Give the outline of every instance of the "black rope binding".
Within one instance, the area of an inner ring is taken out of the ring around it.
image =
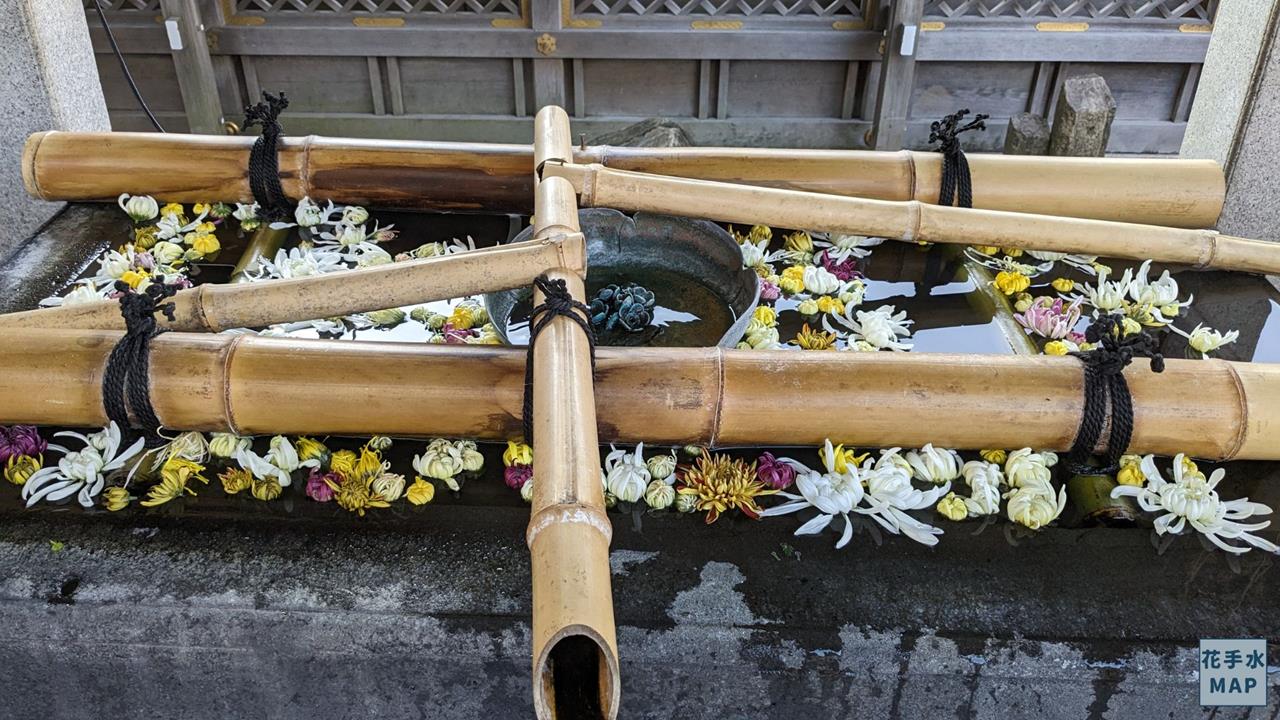
[[[129,285],[119,280],[114,286],[122,293],[119,299],[121,312],[126,324],[125,336],[114,347],[108,359],[102,381],[102,392],[104,408],[108,417],[120,427],[128,445],[138,437],[136,430],[141,430],[147,447],[155,447],[163,444],[164,438],[159,435],[161,424],[151,404],[149,388],[149,346],[152,339],[165,331],[157,326],[155,312],[161,311],[170,321],[174,321],[174,303],[160,303],[175,293],[178,288],[164,283],[162,278],[158,278],[143,293],[133,292]]]
[[[1116,313],[1098,317],[1086,331],[1086,341],[1097,345],[1094,350],[1071,353],[1083,363],[1085,372],[1084,405],[1080,426],[1066,461],[1067,469],[1076,474],[1108,474],[1118,471],[1120,457],[1127,451],[1132,435],[1134,420],[1132,398],[1122,371],[1137,357],[1148,357],[1153,372],[1164,372],[1164,361],[1156,340],[1144,331],[1127,337],[1123,335],[1123,314]],[[1103,467],[1091,467],[1088,462],[1110,417],[1110,425]]]
[[[265,218],[271,222],[287,222],[292,214],[292,208],[280,182],[278,160],[277,143],[283,131],[278,119],[289,103],[284,94],[274,95],[263,91],[263,102],[245,108],[244,130],[258,124],[261,128],[261,133],[253,145],[249,161],[249,180],[252,194]]]
[[[533,439],[534,348],[538,335],[557,316],[570,318],[582,329],[589,343],[593,374],[595,367],[595,337],[590,321],[590,310],[588,306],[574,299],[568,290],[565,281],[561,279],[550,280],[544,274],[534,279],[534,286],[546,297],[543,303],[533,308],[530,314],[529,334],[526,363],[522,418],[524,442],[532,447]]]
[[[977,114],[971,122],[961,125],[964,118],[970,111],[967,107],[930,124],[929,144],[940,143],[937,151],[943,154],[943,167],[938,204],[968,208],[972,208],[972,187],[969,166],[958,138],[959,134],[971,130],[986,130],[985,120],[991,116],[985,114]]]

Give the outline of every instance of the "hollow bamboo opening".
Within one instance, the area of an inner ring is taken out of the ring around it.
[[[571,319],[557,316],[540,332],[530,351],[533,357],[533,398],[534,486],[530,522],[526,536],[531,556],[533,612],[533,693],[535,712],[541,720],[591,719],[600,720],[616,718],[621,695],[608,552],[612,529],[605,511],[598,462],[598,440],[589,339]],[[579,232],[577,203],[572,186],[562,178],[538,178],[535,187],[534,239]],[[535,118],[535,166],[571,156],[568,116],[562,109],[555,106],[543,108]],[[545,274],[550,281],[563,281],[574,301],[585,302],[584,272],[555,269]],[[535,287],[534,303],[546,300]]]

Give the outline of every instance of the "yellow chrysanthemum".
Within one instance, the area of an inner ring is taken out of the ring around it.
[[[105,490],[102,495],[104,505],[108,511],[115,512],[124,509],[134,498],[129,493],[126,488],[118,486],[113,486]]]
[[[159,483],[149,488],[147,498],[139,503],[145,507],[154,507],[171,501],[181,496],[185,493],[195,495],[194,491],[187,487],[181,476],[174,474],[163,475]]]
[[[334,491],[334,500],[341,507],[362,517],[369,508],[388,508],[389,503],[370,488],[375,477],[365,476],[344,476],[337,483],[327,477],[325,481]]]
[[[715,522],[722,513],[735,508],[749,517],[757,520],[761,511],[757,503],[757,497],[778,493],[758,480],[755,461],[749,464],[725,455],[713,457],[704,449],[701,455],[680,479],[681,486],[677,493],[696,498],[696,509],[708,512],[704,521],[708,524]]]
[[[833,349],[837,336],[833,333],[813,330],[806,322],[795,338],[795,342],[804,350],[829,350]]]
[[[282,494],[283,488],[276,479],[273,477],[264,479],[253,479],[251,487],[251,493],[254,498],[263,501],[269,501],[277,498]]]
[[[1059,340],[1054,340],[1047,343],[1044,348],[1044,352],[1046,355],[1061,356],[1068,354],[1070,352],[1070,348],[1063,342]]]
[[[211,234],[201,234],[194,237],[190,244],[192,249],[204,256],[209,256],[219,251],[221,247],[219,241],[215,235]]]
[[[948,519],[954,521],[961,521],[967,518],[968,514],[968,509],[963,499],[954,492],[950,492],[943,498],[938,503],[936,507],[937,512]]]
[[[14,455],[9,458],[4,471],[4,476],[6,480],[15,485],[24,485],[34,473],[43,467],[43,456],[41,455],[35,457],[23,455]]]
[[[423,505],[429,503],[434,499],[435,489],[433,484],[419,477],[415,481],[408,489],[405,494],[406,499],[411,503],[415,505]]]
[[[1029,277],[1021,272],[1013,271],[1001,271],[997,275],[993,282],[994,286],[1001,292],[1006,295],[1013,295],[1026,290],[1030,285],[1031,281]]]
[[[531,465],[533,460],[533,452],[531,446],[521,442],[515,441],[508,441],[507,448],[504,452],[502,457],[504,465],[508,467],[515,465]]]
[[[158,227],[154,225],[146,225],[134,229],[134,244],[137,249],[142,250],[150,249],[157,241],[157,237]]]
[[[851,448],[845,448],[843,444],[835,446],[833,454],[834,460],[834,472],[842,474],[847,472],[850,464],[856,467],[860,465],[870,454],[865,452],[861,455],[857,455],[855,449]]]
[[[472,307],[463,303],[454,308],[447,322],[456,329],[467,330],[472,328],[476,320],[474,311]]]
[[[1075,283],[1071,278],[1060,277],[1053,280],[1051,284],[1054,289],[1064,293],[1070,292],[1075,288]]]
[[[997,246],[989,246],[979,245],[972,248],[985,255],[991,256],[997,254],[1001,249]]]
[[[840,314],[844,314],[844,304],[837,298],[830,296],[824,295],[817,298],[817,307],[818,311],[823,313]]]
[[[193,213],[198,216],[209,213],[212,209],[209,203],[194,203],[192,209]]]
[[[181,220],[184,216],[184,208],[182,204],[176,203],[169,203],[162,207],[160,211],[161,216],[172,214],[178,216]]]
[[[356,466],[358,459],[357,455],[351,450],[340,450],[331,454],[330,461],[330,470],[344,476],[352,474]]]
[[[321,441],[300,435],[295,441],[294,446],[300,460],[303,462],[314,459],[323,461],[325,457],[329,454],[329,450]]]
[[[1139,487],[1145,484],[1146,479],[1140,468],[1141,457],[1137,455],[1123,455],[1119,460],[1120,468],[1116,477],[1117,484]]]
[[[993,464],[1002,465],[1007,461],[1007,451],[1002,449],[982,449],[979,453],[984,460]]]
[[[253,481],[253,477],[252,473],[245,469],[239,468],[225,470],[219,477],[225,492],[230,495],[235,495],[242,491],[247,490],[252,487]]]
[[[206,484],[210,481],[202,474],[205,468],[202,464],[177,456],[171,456],[161,467],[161,478],[171,478],[185,486],[190,480],[194,479]]]
[[[766,305],[759,305],[755,310],[753,314],[754,318],[770,328],[777,324],[776,310],[773,307]]]
[[[797,231],[785,236],[784,241],[784,245],[786,249],[793,252],[806,253],[812,253],[814,250],[812,239],[808,233],[803,231]]]
[[[1010,247],[1005,247],[1001,249],[1005,255],[1012,258],[1016,258],[1022,256],[1024,251],[1020,248]]]
[[[127,270],[121,275],[120,279],[134,289],[137,289],[149,276],[146,272],[135,270]]]

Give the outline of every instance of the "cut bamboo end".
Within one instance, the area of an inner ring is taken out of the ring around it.
[[[43,195],[36,178],[36,160],[41,143],[51,131],[33,133],[26,140],[21,158],[21,175],[26,192],[34,198],[45,200],[51,199]]]
[[[531,558],[533,610],[533,696],[536,715],[543,720],[578,718],[616,719],[621,692],[608,556],[612,528],[606,515],[598,459],[598,441],[590,340],[574,320],[555,316],[541,331],[529,350],[533,355],[533,395],[534,489],[527,537]],[[534,239],[580,231],[574,188],[564,178],[535,178]],[[563,108],[547,105],[535,117],[534,148],[535,168],[572,158],[569,119]],[[545,273],[550,282],[562,282],[574,300],[585,303],[584,272],[555,269]],[[535,287],[534,304],[542,303],[547,298]]]

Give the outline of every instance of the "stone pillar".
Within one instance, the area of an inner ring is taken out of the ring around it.
[[[90,40],[85,13],[81,0],[5,0],[0,3],[0,74],[0,124],[0,229],[0,258],[6,258],[13,249],[56,212],[63,204],[35,201],[26,194],[21,177],[20,162],[24,142],[30,133],[43,130],[103,131],[111,128]]]
[[[1116,103],[1105,80],[1100,75],[1090,74],[1068,78],[1064,81],[1054,116],[1048,151],[1050,155],[1061,156],[1104,157],[1109,139],[1110,129],[1116,113]]]
[[[1227,179],[1226,203],[1217,228],[1225,234],[1280,241],[1280,182],[1276,173],[1276,158],[1280,156],[1280,54],[1277,25],[1280,21],[1280,0],[1257,0],[1219,3],[1212,36],[1180,153],[1185,157],[1214,159],[1223,164]]]

